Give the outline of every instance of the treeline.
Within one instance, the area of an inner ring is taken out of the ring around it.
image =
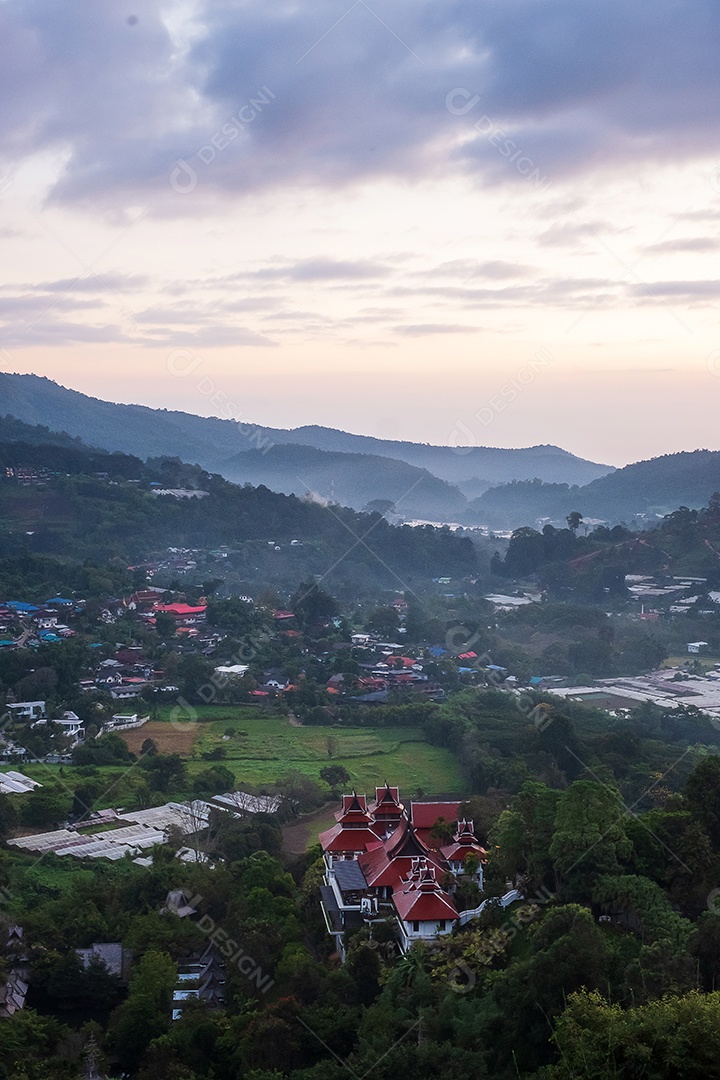
[[[709,589],[720,588],[720,557],[714,548],[720,547],[720,493],[710,498],[707,506],[697,510],[682,506],[668,514],[654,528],[635,533],[621,524],[610,528],[601,525],[587,532],[580,513],[568,515],[574,527],[559,528],[547,523],[541,531],[525,525],[513,531],[504,560],[498,555],[492,559],[491,570],[500,577],[517,578],[535,577],[557,596],[571,588],[577,597],[596,602],[608,595],[621,598],[627,596],[624,580],[626,574],[689,575],[707,577]]]
[[[365,581],[371,576],[384,588],[396,587],[398,580],[469,575],[476,566],[476,552],[470,539],[456,537],[447,529],[394,527],[378,514],[365,515],[342,507],[329,508],[260,488],[242,487],[175,459],[154,459],[145,463],[128,455],[102,454],[79,447],[35,446],[33,464],[64,475],[53,476],[43,487],[19,487],[8,480],[0,483],[0,555],[16,555],[26,550],[75,558],[139,560],[172,546],[210,549],[222,545],[239,548],[233,557],[235,569],[265,581],[325,574],[342,563],[337,579],[357,574]],[[154,483],[167,488],[194,488],[209,492],[204,498],[178,500],[170,496],[154,496],[148,488]],[[294,538],[303,542],[290,552],[281,549]],[[263,550],[262,544],[274,540],[273,550]],[[106,471],[107,479],[95,475]]]
[[[679,790],[694,765],[702,759],[706,746],[720,747],[720,737],[710,718],[691,710],[684,716],[652,706],[643,706],[622,720],[592,707],[529,692],[518,695],[496,690],[469,689],[453,695],[447,702],[434,709],[424,723],[423,732],[430,742],[456,751],[475,791],[483,794],[496,788],[515,793],[529,779],[540,779],[557,787],[569,784],[587,772],[615,783],[630,802],[642,798],[642,805],[652,805],[653,780],[667,773],[661,789]]]
[[[709,755],[693,769],[676,795],[666,791],[653,809],[639,810],[612,783],[581,776],[563,789],[531,779],[512,796],[500,791],[473,797],[463,806],[492,855],[487,870],[487,896],[499,896],[514,879],[523,898],[505,910],[492,904],[477,918],[430,948],[418,945],[401,957],[392,918],[347,935],[347,962],[340,967],[317,905],[324,867],[315,850],[291,868],[259,846],[274,847],[278,832],[270,821],[212,821],[209,845],[217,865],[179,863],[170,846],[155,849],[152,868],[112,864],[94,869],[48,855],[43,861],[6,852],[1,864],[12,919],[23,926],[35,973],[32,1004],[0,1025],[0,1059],[10,1080],[76,1080],[89,1038],[95,1039],[103,1072],[146,1080],[343,1080],[349,1072],[390,1080],[403,1076],[444,1080],[570,1080],[574,1077],[665,1080],[715,1075],[720,1046],[720,920],[714,899],[720,866],[720,759]],[[181,1019],[170,1020],[179,960],[212,940],[225,964],[225,1006],[217,1011],[185,1005]],[[82,970],[74,951],[96,941],[118,941],[133,954],[133,967],[127,989],[96,965]],[[180,888],[198,910],[195,917],[181,919],[167,905],[168,891]]]

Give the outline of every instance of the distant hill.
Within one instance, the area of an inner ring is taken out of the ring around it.
[[[226,477],[239,483],[263,484],[272,490],[301,496],[312,495],[323,501],[329,500],[361,509],[373,500],[388,500],[403,517],[423,517],[431,520],[454,521],[466,511],[466,499],[457,488],[422,469],[397,459],[353,453],[342,453],[320,450],[310,446],[287,444],[274,446],[265,452],[257,450],[240,453],[222,464],[221,471]]]
[[[54,430],[80,437],[89,445],[145,457],[154,456],[176,456],[222,474],[229,467],[237,477],[237,454],[263,451],[267,457],[270,447],[306,446],[332,455],[323,467],[315,456],[319,481],[332,476],[337,490],[347,491],[350,504],[359,510],[370,498],[386,498],[385,490],[396,492],[400,475],[409,479],[405,491],[420,478],[418,472],[399,473],[388,462],[399,461],[454,485],[466,484],[471,496],[494,484],[537,477],[548,482],[584,484],[607,473],[610,467],[588,462],[552,445],[521,449],[472,448],[468,450],[372,438],[321,427],[303,427],[291,430],[257,427],[248,422],[207,418],[183,412],[106,402],[63,387],[49,379],[37,376],[0,373],[0,399],[3,411],[28,424],[43,424]],[[448,504],[440,516],[456,517],[464,506],[463,495],[433,486],[425,475],[416,488],[412,514],[419,517],[436,518],[438,507]],[[363,484],[361,495],[352,494],[358,484],[358,454],[386,460],[368,467],[369,478],[377,480],[377,490]],[[428,503],[421,502],[420,493],[428,490]],[[279,469],[282,455],[275,461]]]
[[[582,491],[582,501],[591,508],[588,512],[595,517],[620,519],[642,514],[646,516],[663,515],[682,505],[697,509],[706,505],[711,495],[720,489],[720,451],[696,450],[666,455],[628,465],[612,474],[589,483]]]
[[[328,451],[369,454],[400,459],[431,472],[435,475],[463,487],[478,482],[486,487],[516,479],[529,479],[537,477],[544,481],[583,485],[614,470],[610,466],[589,462],[553,445],[541,445],[520,449],[508,449],[488,447],[453,447],[380,439],[318,426],[305,426],[286,432],[270,430],[273,441],[309,445]]]
[[[440,576],[463,577],[477,571],[477,556],[472,542],[443,529],[395,527],[380,516],[363,515],[339,505],[332,509],[260,487],[240,487],[197,466],[166,458],[143,461],[131,455],[88,448],[62,434],[56,444],[47,441],[47,430],[0,420],[0,558],[18,556],[26,552],[102,562],[116,557],[122,566],[162,554],[172,545],[207,551],[223,546],[230,554],[207,569],[230,581],[256,589],[266,585],[290,589],[313,576],[354,595],[386,589],[412,589],[413,583]],[[163,489],[199,489],[207,494],[200,498],[178,498],[153,492],[153,486]],[[11,471],[29,465],[32,478],[21,483]]]
[[[545,484],[538,480],[512,483],[495,487],[469,503],[464,519],[468,523],[482,523],[498,530],[536,524],[544,519],[562,522],[570,511],[577,510],[587,518],[598,519],[611,523],[654,520],[682,506],[697,508],[707,505],[711,495],[720,489],[720,451],[697,450],[662,456],[628,465],[581,487],[558,484]]]

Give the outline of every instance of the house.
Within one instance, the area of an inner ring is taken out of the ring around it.
[[[401,930],[401,947],[404,952],[417,941],[433,940],[450,932],[460,916],[452,899],[441,887],[437,880],[437,870],[423,859],[418,859],[410,873],[402,883],[402,888],[394,894],[393,900]]]
[[[262,688],[267,690],[284,691],[290,686],[290,680],[277,669],[272,669],[263,673],[263,677]]]
[[[113,700],[122,700],[134,698],[140,696],[144,687],[148,684],[144,683],[141,685],[124,685],[115,686],[110,689],[110,695]]]
[[[46,718],[46,701],[27,701],[23,702],[8,703],[7,708],[13,720],[28,720],[33,721]]]
[[[13,924],[7,927],[4,936],[4,954],[8,967],[4,983],[0,985],[0,1019],[9,1018],[24,1008],[30,978],[29,957],[25,948],[23,927]]]
[[[111,718],[103,724],[98,735],[102,735],[135,728],[142,726],[149,720],[149,715],[141,717],[136,713],[131,714],[114,714]]]
[[[109,974],[116,976],[123,984],[128,980],[131,958],[129,950],[125,949],[119,941],[112,943],[95,943],[88,948],[77,948],[75,952],[86,970],[93,964],[102,964]]]
[[[193,953],[179,961],[176,987],[173,993],[172,1010],[172,1020],[181,1018],[185,1002],[192,1000],[199,1000],[204,1002],[207,1008],[214,1009],[222,1008],[226,1001],[225,984],[226,986],[225,966],[216,947],[211,941],[204,950]]]
[[[52,613],[48,611],[44,611],[35,616],[34,620],[38,628],[38,629],[45,630],[51,629],[56,627],[58,623],[58,617],[56,613]]]
[[[699,641],[695,642],[687,643],[687,653],[696,655],[707,651],[709,647],[709,643],[705,641]]]
[[[207,604],[200,604],[195,606],[179,602],[168,604],[157,604],[154,609],[155,613],[166,613],[172,615],[181,625],[194,625],[205,620]]]
[[[385,783],[369,803],[365,795],[344,795],[334,826],[319,835],[325,866],[324,884],[321,888],[321,905],[328,932],[335,938],[337,950],[344,959],[344,931],[355,929],[374,916],[394,916],[398,925],[401,947],[404,952],[417,940],[434,940],[451,931],[454,924],[463,917],[452,898],[459,880],[473,880],[482,892],[484,880],[483,869],[488,854],[478,842],[472,821],[458,820],[460,802],[412,802],[408,808],[401,800],[398,788]]]
[[[34,722],[31,726],[34,727],[47,725],[48,723],[56,725],[61,728],[61,733],[70,739],[70,745],[73,747],[83,741],[85,734],[83,723],[74,711],[65,711],[59,719],[48,720],[43,718]]]

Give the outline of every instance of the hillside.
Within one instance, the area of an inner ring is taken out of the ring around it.
[[[626,466],[581,487],[530,481],[518,481],[492,488],[470,502],[463,520],[471,524],[482,523],[494,528],[511,529],[548,520],[562,523],[569,512],[577,510],[587,518],[603,520],[611,524],[656,519],[683,505],[697,509],[707,504],[711,495],[720,488],[720,451],[697,450],[658,457]]]
[[[286,432],[273,430],[269,432],[275,442],[288,442],[313,446],[323,450],[367,454],[396,458],[426,469],[441,478],[455,483],[473,493],[474,481],[478,481],[486,487],[519,479],[539,478],[544,481],[574,484],[585,484],[612,471],[612,467],[582,459],[554,445],[541,445],[519,449],[509,449],[477,446],[467,447],[436,446],[405,441],[385,440],[363,435],[358,435],[319,426],[305,426]]]
[[[8,430],[0,420],[0,558],[26,552],[59,555],[66,559],[121,560],[125,564],[158,556],[172,546],[208,551],[224,545],[230,554],[223,560],[222,573],[263,585],[294,587],[298,581],[316,575],[339,587],[379,590],[412,587],[413,581],[440,576],[465,576],[476,568],[476,554],[471,541],[455,537],[447,530],[394,527],[378,515],[362,515],[341,506],[329,508],[261,487],[240,487],[222,478],[176,460],[151,460],[146,464],[131,455],[95,451],[67,439],[58,444],[32,443],[34,433],[42,440],[46,433],[14,424]],[[201,498],[178,499],[153,493],[152,487],[198,489],[209,493]],[[31,478],[17,478],[18,466],[31,470]]]
[[[398,460],[454,484],[467,484],[472,495],[494,484],[536,477],[548,482],[586,483],[607,473],[610,467],[588,462],[554,446],[541,446],[524,449],[471,448],[459,449],[377,439],[321,427],[304,427],[292,430],[256,427],[251,422],[202,417],[189,413],[105,402],[63,387],[49,379],[36,376],[0,373],[0,399],[3,411],[29,424],[46,424],[49,428],[82,438],[86,444],[142,456],[177,456],[223,474],[227,464],[241,452],[268,451],[272,446],[302,445],[336,455],[367,455],[385,460],[382,465],[373,461],[370,474],[381,488],[388,483],[394,491],[398,476],[386,459]],[[326,469],[334,474],[335,484],[351,491],[357,482],[357,461],[336,456],[328,460]],[[435,488],[427,505],[421,504],[417,493],[413,516],[433,517],[433,501],[441,489]],[[407,489],[420,478],[417,473],[407,473]],[[463,500],[455,494],[449,505],[463,507]],[[357,509],[370,500],[363,496],[362,501],[348,500]],[[370,499],[389,497],[373,489]]]
[[[320,498],[360,509],[373,500],[386,500],[394,504],[398,513],[406,517],[424,517],[432,520],[449,521],[456,519],[465,512],[466,499],[458,489],[428,472],[398,459],[371,456],[367,454],[331,452],[289,443],[284,445],[276,445],[265,451],[256,450],[240,453],[221,465],[222,474],[238,483],[264,484],[272,490],[301,496],[310,493]]]
[[[667,455],[628,465],[612,474],[589,483],[582,491],[582,500],[589,508],[588,513],[595,517],[610,518],[631,517],[635,515],[663,515],[682,505],[697,509],[707,504],[711,495],[720,488],[720,451],[698,450]]]

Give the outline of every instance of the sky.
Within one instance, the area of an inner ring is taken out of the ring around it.
[[[552,444],[611,465],[696,447],[719,449],[720,343],[720,235],[720,4],[706,0],[414,0],[273,0],[142,0],[0,0],[0,244],[0,370],[41,374],[94,396],[284,427],[320,424],[371,435],[465,447]]]

